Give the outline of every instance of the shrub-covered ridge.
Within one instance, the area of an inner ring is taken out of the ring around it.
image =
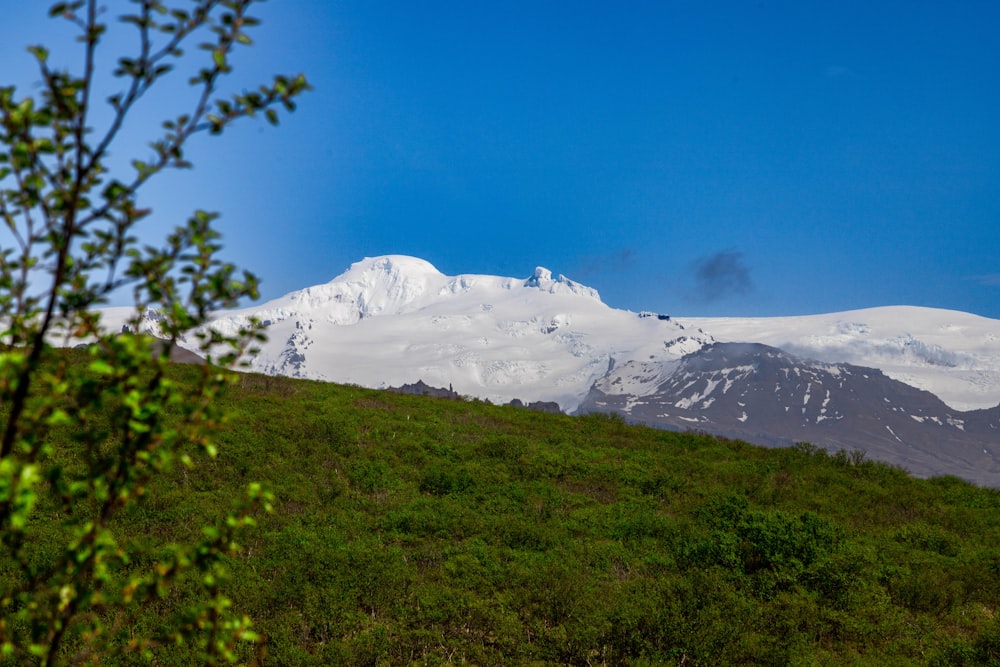
[[[351,387],[246,374],[223,398],[237,413],[222,429],[218,457],[191,469],[178,469],[122,520],[124,529],[164,541],[185,539],[253,480],[275,492],[275,512],[260,517],[230,564],[229,596],[267,638],[267,663],[287,665],[374,664],[997,664],[1000,659],[1000,493],[951,478],[920,480],[855,454],[828,455],[817,448],[763,449],[739,442],[630,426],[608,416],[566,417],[506,407],[395,394]],[[136,624],[148,623],[185,601],[185,590],[177,590]]]

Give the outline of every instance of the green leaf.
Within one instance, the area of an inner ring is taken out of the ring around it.
[[[73,2],[59,2],[55,4],[50,8],[48,13],[49,17],[63,16],[70,15],[76,10],[83,6],[84,4],[83,0],[77,0]]]
[[[111,364],[104,360],[99,359],[90,362],[88,366],[88,370],[95,375],[106,375],[110,376],[115,374],[115,369]]]
[[[43,63],[47,60],[49,53],[47,49],[39,45],[31,46],[27,48],[28,52],[35,56],[37,60]]]

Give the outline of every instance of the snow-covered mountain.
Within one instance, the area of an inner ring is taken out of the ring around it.
[[[229,330],[256,316],[266,325],[269,340],[251,361],[251,371],[380,387],[397,386],[422,381],[435,386],[453,386],[458,393],[503,402],[516,398],[527,401],[557,401],[564,410],[573,412],[596,381],[614,367],[632,395],[641,396],[655,391],[672,362],[713,342],[756,342],[776,347],[806,359],[878,368],[889,377],[931,392],[955,410],[985,409],[1000,404],[1000,321],[955,311],[913,307],[888,307],[811,316],[763,318],[687,318],[617,310],[604,304],[595,290],[539,267],[526,279],[473,274],[446,276],[422,259],[390,254],[362,260],[326,284],[309,287],[255,307],[220,313],[213,326]],[[104,318],[109,328],[118,328],[128,309],[108,309]],[[152,318],[144,329],[156,330]]]
[[[574,410],[590,388],[618,360],[640,359],[657,360],[676,359],[713,341],[710,336],[652,313],[636,313],[613,309],[604,304],[595,290],[539,267],[527,278],[474,275],[445,276],[423,259],[392,255],[361,260],[329,283],[304,289],[255,307],[220,314],[213,326],[230,331],[255,316],[266,325],[269,340],[251,361],[252,371],[380,387],[396,386],[421,381],[433,386],[452,386],[458,393],[505,403],[516,398],[527,402],[555,401],[565,410]]]
[[[865,449],[878,458],[901,464],[923,474],[952,473],[1000,488],[1000,321],[959,312],[916,307],[888,307],[823,315],[776,318],[674,318],[651,312],[634,313],[605,306],[595,290],[539,267],[525,279],[472,274],[447,276],[422,259],[392,255],[362,259],[328,283],[300,290],[258,306],[220,313],[210,326],[230,331],[256,317],[266,325],[268,340],[248,362],[252,371],[386,388],[422,383],[497,402],[556,402],[564,411],[613,410],[634,420],[676,428],[691,427],[772,445],[804,439],[832,448]],[[126,309],[108,309],[104,322],[116,331],[129,313]],[[141,328],[156,333],[156,313],[149,313]]]

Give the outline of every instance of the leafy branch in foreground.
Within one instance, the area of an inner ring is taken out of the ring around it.
[[[253,327],[226,334],[203,327],[209,312],[257,295],[257,278],[219,259],[219,236],[212,226],[215,214],[197,210],[159,246],[140,244],[137,232],[151,211],[139,205],[139,192],[150,179],[168,169],[190,167],[183,148],[198,133],[218,134],[239,118],[261,114],[276,124],[278,107],[293,111],[296,97],[309,88],[304,76],[279,76],[256,91],[227,96],[219,92],[237,47],[252,43],[245,32],[260,22],[249,13],[258,0],[193,0],[173,6],[158,0],[136,0],[121,22],[138,33],[138,51],[117,59],[111,95],[99,92],[97,46],[108,29],[95,0],[54,3],[48,15],[71,22],[79,32],[81,72],[53,66],[45,46],[30,46],[42,79],[38,95],[20,97],[13,86],[0,89],[0,427],[0,654],[6,660],[44,664],[99,662],[112,655],[132,652],[149,657],[164,643],[188,645],[193,660],[214,664],[252,655],[259,639],[221,593],[225,557],[238,548],[235,537],[270,496],[253,486],[245,503],[220,524],[184,545],[155,545],[119,540],[110,520],[124,509],[144,501],[150,479],[176,463],[192,466],[195,454],[216,455],[211,433],[225,418],[214,399],[229,377],[219,366],[231,366],[261,334]],[[152,158],[132,160],[132,173],[112,173],[109,152],[147,92],[176,69],[191,65],[183,50],[200,34],[206,62],[188,78],[195,93],[185,112],[162,122],[162,134],[151,142]],[[156,604],[184,580],[199,581],[203,595],[185,613],[144,634],[126,626],[129,610]],[[175,384],[166,373],[172,348],[195,329],[196,346],[208,360],[196,384]],[[123,332],[105,332],[97,309],[123,288],[133,293],[135,310]],[[51,346],[89,345],[88,364],[68,364]],[[59,542],[40,540],[40,526],[60,525]],[[157,312],[158,328],[142,334],[145,313]],[[51,443],[59,441],[78,449],[72,458]]]

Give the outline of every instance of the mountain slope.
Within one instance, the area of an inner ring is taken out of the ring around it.
[[[215,398],[229,417],[213,436],[217,456],[192,455],[194,465],[169,467],[153,477],[137,507],[114,515],[108,527],[119,545],[140,544],[150,553],[192,540],[192,526],[213,525],[253,481],[274,494],[270,512],[257,511],[225,565],[231,576],[215,580],[238,614],[252,618],[255,631],[267,638],[266,664],[301,666],[434,663],[486,665],[683,664],[703,665],[874,664],[988,665],[996,658],[1000,588],[1000,492],[949,479],[920,480],[878,463],[829,456],[807,447],[769,449],[692,434],[637,428],[599,416],[572,418],[473,402],[435,399],[247,373]],[[25,549],[33,569],[1,568],[0,584],[10,591],[40,567],[57,567],[65,551],[51,548],[67,510],[60,493],[42,493]],[[190,605],[189,586],[180,585],[155,604],[138,606],[118,631],[126,642],[134,628],[157,628]],[[53,446],[66,470],[80,470],[86,455],[69,428],[56,428]],[[192,665],[188,644],[153,646],[152,664]],[[127,567],[108,568],[109,588],[123,585],[153,563],[135,557]],[[178,365],[168,370],[172,383],[196,383],[194,368]],[[254,661],[256,646],[247,643],[234,649],[245,664]],[[92,359],[80,350],[64,356],[83,371]]]
[[[445,276],[424,260],[394,255],[364,259],[329,283],[296,292],[259,306],[221,314],[212,326],[228,330],[256,317],[266,324],[269,340],[251,361],[251,371],[380,387],[396,386],[421,380],[434,386],[453,386],[456,392],[505,403],[515,398],[527,401],[556,401],[566,410],[574,409],[596,379],[602,376],[615,359],[675,359],[712,341],[711,337],[667,319],[608,308],[594,290],[541,267],[524,279],[479,275]]]
[[[269,339],[249,361],[251,371],[384,388],[420,383],[498,402],[556,402],[564,411],[616,410],[634,420],[675,428],[695,428],[772,445],[806,440],[834,449],[859,449],[923,475],[950,473],[999,487],[995,448],[1000,441],[1000,322],[953,311],[905,307],[891,307],[804,317],[740,319],[675,319],[649,312],[637,313],[608,308],[595,290],[539,267],[527,279],[467,274],[447,277],[423,259],[390,254],[360,261],[327,284],[310,287],[258,306],[219,314],[210,326],[228,331],[256,317],[265,325]],[[107,310],[104,324],[116,330],[127,310]],[[156,332],[156,313],[149,313],[141,328]],[[717,339],[753,343],[715,345]]]
[[[833,363],[843,362],[880,369],[890,377],[935,394],[951,407],[962,411],[998,406],[1000,400],[1000,321],[951,310],[903,306],[892,306],[809,316],[762,318],[681,318],[686,325],[703,328],[720,341],[764,343],[804,357]]]
[[[675,361],[658,364],[631,362],[611,371],[594,386],[578,411],[618,412],[637,422],[675,429],[696,429],[760,444],[789,445],[802,440],[833,450],[863,450],[872,458],[897,464],[920,476],[951,474],[994,487],[1000,487],[1000,408],[964,413],[949,407],[932,394],[893,379],[878,370],[853,365],[807,361],[770,346],[753,343],[715,343]]]

